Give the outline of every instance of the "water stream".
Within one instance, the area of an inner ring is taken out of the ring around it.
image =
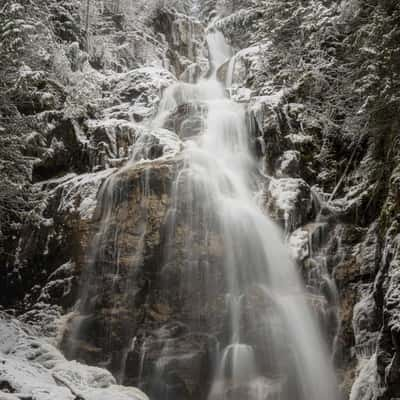
[[[258,184],[257,164],[251,146],[250,133],[246,127],[245,107],[225,97],[225,89],[217,79],[217,68],[231,58],[231,50],[220,32],[210,29],[207,38],[211,71],[207,80],[202,80],[195,85],[179,83],[168,89],[164,95],[157,123],[162,125],[165,117],[182,104],[201,103],[207,108],[202,134],[186,141],[184,153],[185,163],[176,180],[174,195],[175,209],[184,208],[185,212],[176,211],[170,227],[170,240],[176,242],[176,233],[184,217],[190,233],[184,241],[188,256],[182,291],[191,294],[192,312],[201,314],[203,302],[216,294],[214,286],[218,274],[209,268],[211,261],[198,248],[209,246],[209,236],[218,235],[222,251],[222,273],[226,288],[225,299],[229,322],[229,334],[220,356],[209,395],[209,400],[235,399],[332,400],[337,399],[336,382],[327,351],[311,307],[311,302],[298,273],[288,254],[282,233],[257,204],[255,195]],[[204,286],[197,303],[194,298],[200,285]],[[173,262],[176,253],[166,255],[167,262]],[[203,279],[197,282],[198,270],[202,269]]]
[[[176,331],[189,332],[177,337],[152,332],[138,333],[137,325],[125,326],[115,319],[121,311],[128,322],[138,302],[133,288],[143,257],[148,220],[149,179],[147,169],[143,169],[140,210],[136,227],[137,245],[129,269],[120,268],[120,259],[124,259],[119,250],[126,244],[113,213],[123,201],[128,215],[131,199],[121,182],[128,171],[147,157],[148,137],[144,136],[136,141],[130,162],[104,183],[100,196],[103,206],[101,227],[92,246],[91,280],[97,278],[100,285],[112,276],[111,290],[101,299],[99,293],[87,292],[82,298],[83,310],[87,315],[84,325],[79,321],[71,329],[74,344],[90,337],[91,329],[85,329],[86,320],[93,320],[97,329],[110,329],[107,324],[110,319],[129,340],[122,340],[114,356],[120,382],[124,382],[131,354],[136,353],[138,369],[134,383],[144,386],[153,400],[178,399],[170,389],[171,383],[164,377],[177,365],[184,365],[185,374],[195,356],[192,344],[202,340],[212,344],[213,350],[206,368],[210,384],[204,383],[206,395],[198,396],[210,400],[338,400],[338,395],[333,368],[312,307],[312,299],[305,289],[298,271],[289,256],[283,233],[265,213],[257,202],[262,176],[253,148],[244,105],[234,102],[225,95],[229,90],[217,78],[218,68],[232,58],[232,51],[221,33],[210,27],[207,37],[210,70],[206,77],[195,84],[177,82],[165,91],[156,117],[149,132],[158,132],[175,153],[176,136],[165,128],[182,108],[194,113],[197,129],[183,139],[182,162],[173,184],[171,205],[168,212],[165,247],[159,261],[159,282],[145,301],[157,303],[159,309],[176,310],[174,317],[179,321]],[[101,324],[91,314],[106,299],[105,311]],[[101,261],[107,268],[100,279],[95,264]],[[108,242],[111,235],[114,239],[111,252],[101,244]],[[98,341],[98,347],[114,349],[112,345]],[[144,384],[149,368],[152,364],[152,377]],[[117,334],[110,332],[110,340],[118,341]],[[227,82],[232,82],[230,67]],[[157,324],[152,322],[149,329]]]

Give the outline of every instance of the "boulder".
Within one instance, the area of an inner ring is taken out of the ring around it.
[[[164,127],[176,133],[182,140],[190,138],[193,136],[198,136],[202,132],[207,112],[207,105],[200,103],[187,103],[176,106],[178,107],[165,119]]]
[[[279,179],[271,179],[266,190],[265,197],[266,201],[265,206],[272,218],[284,227],[287,232],[291,232],[311,219],[316,209],[315,199],[309,186],[303,179],[289,178],[283,178]]]

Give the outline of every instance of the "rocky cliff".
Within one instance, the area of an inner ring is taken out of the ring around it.
[[[165,93],[178,79],[191,83],[208,71],[205,29],[216,16],[215,28],[222,32],[232,47],[232,58],[215,72],[226,84],[230,98],[245,105],[252,146],[261,167],[259,200],[284,231],[288,245],[310,292],[310,302],[318,315],[334,360],[343,397],[355,400],[400,398],[398,325],[399,143],[399,62],[400,8],[396,1],[353,0],[309,1],[254,0],[153,2],[149,1],[19,1],[6,1],[1,6],[0,189],[1,305],[23,322],[34,326],[36,335],[52,337],[68,358],[109,369],[121,384],[140,386],[156,397],[168,390],[177,399],[206,399],[219,339],[223,342],[227,316],[222,312],[224,299],[216,296],[204,303],[204,276],[193,276],[199,266],[189,264],[188,241],[197,261],[216,271],[224,255],[220,237],[191,231],[196,198],[189,204],[174,204],[174,183],[184,162],[180,153],[187,140],[201,130],[201,116],[207,112],[203,104],[187,104],[183,93],[174,93],[180,99],[174,111],[157,130],[150,127]],[[1,391],[21,391],[10,378],[2,378]],[[223,276],[214,276],[215,292],[224,286]],[[199,282],[195,290],[187,284],[187,275]],[[257,305],[257,293],[250,293],[248,305]],[[4,316],[4,326],[15,328]],[[171,219],[179,221],[171,232]],[[258,331],[247,326],[249,336]],[[214,232],[210,221],[206,232]]]

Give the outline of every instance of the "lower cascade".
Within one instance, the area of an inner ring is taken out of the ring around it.
[[[312,297],[304,288],[299,272],[291,260],[281,231],[262,209],[257,196],[267,178],[261,173],[256,157],[245,106],[226,97],[225,88],[217,78],[217,69],[229,60],[231,50],[219,32],[209,28],[208,39],[210,70],[207,77],[194,84],[179,82],[172,85],[165,92],[152,126],[178,155],[171,181],[171,199],[167,206],[163,234],[154,273],[156,278],[150,283],[133,268],[126,274],[121,267],[125,258],[121,233],[123,229],[116,225],[113,214],[126,195],[120,183],[133,167],[139,169],[151,162],[149,154],[141,154],[142,146],[150,144],[139,140],[134,147],[132,161],[107,179],[102,189],[102,227],[95,240],[89,256],[89,269],[83,289],[79,313],[71,325],[65,347],[70,356],[78,356],[83,341],[90,342],[90,330],[104,330],[104,341],[95,345],[111,353],[109,363],[122,383],[136,384],[156,400],[174,399],[199,398],[213,400],[233,399],[266,400],[338,400],[337,386],[328,350],[312,307]],[[143,193],[142,201],[136,205],[141,211],[135,223],[135,253],[129,256],[133,266],[144,262],[144,237],[149,233],[146,223],[151,213],[151,177],[146,169],[138,184]],[[99,293],[94,294],[86,285],[96,279],[97,289],[110,280],[107,299],[112,305],[101,305],[104,315],[95,321],[94,313],[100,306]],[[135,309],[139,297],[146,306],[157,304],[151,321],[144,317],[129,317],[130,309]],[[174,147],[174,137],[165,129],[178,125],[186,132],[183,143]],[[193,389],[193,371],[198,382],[205,382],[201,390]],[[112,252],[104,248],[104,243],[113,241]],[[179,120],[181,110],[190,116],[184,121]],[[173,162],[167,153],[163,162],[168,165]],[[111,343],[118,343],[118,351],[111,351]],[[114,321],[116,313],[125,317],[118,322]],[[112,268],[105,258],[114,262]],[[129,365],[136,365],[135,372]]]

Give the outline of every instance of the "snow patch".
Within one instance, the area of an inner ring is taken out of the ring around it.
[[[101,184],[105,179],[115,171],[115,169],[111,168],[95,173],[90,173],[79,175],[62,184],[62,185],[55,188],[62,190],[62,197],[59,206],[58,212],[63,213],[71,213],[78,212],[82,220],[90,220],[94,213],[97,202],[97,194]]]
[[[299,228],[293,232],[289,238],[288,245],[291,256],[294,261],[300,262],[307,258],[310,254],[309,237],[309,232],[303,228]]]
[[[352,387],[350,394],[349,400],[372,400],[377,399],[381,391],[378,385],[377,360],[376,353],[369,359],[364,359],[359,362],[358,368],[359,372],[357,377]]]
[[[162,159],[174,157],[178,153],[181,151],[182,146],[182,142],[178,136],[173,132],[163,128],[159,128],[154,130],[146,132],[137,140],[132,149],[131,162],[135,163],[143,160],[156,159]]]
[[[115,378],[106,370],[96,367],[87,366],[75,361],[67,361],[57,349],[42,339],[37,339],[35,330],[1,312],[0,317],[0,374],[2,382],[6,382],[14,393],[15,398],[22,398],[27,397],[37,400],[73,400],[79,397],[85,400],[148,400],[147,396],[138,389],[116,385]],[[8,400],[14,398],[7,394]],[[2,399],[7,397],[0,395]]]

